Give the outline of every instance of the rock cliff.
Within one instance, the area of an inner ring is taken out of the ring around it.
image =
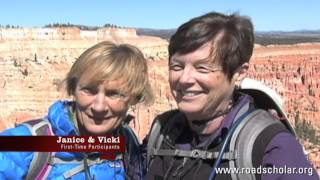
[[[160,38],[148,36],[138,36],[134,29],[103,28],[96,31],[84,31],[77,28],[66,28],[38,29],[0,29],[0,130],[12,127],[16,124],[29,119],[44,116],[49,106],[57,99],[70,99],[63,90],[61,84],[67,72],[74,61],[84,50],[98,42],[108,40],[121,43],[128,43],[138,46],[149,60],[149,77],[157,98],[154,105],[146,107],[142,105],[138,105],[130,109],[137,119],[131,124],[142,139],[149,130],[155,116],[162,112],[176,107],[167,82],[168,75],[167,64],[167,48],[168,42]],[[304,120],[311,123],[319,135],[320,129],[320,100],[320,44],[297,44],[299,45],[263,46],[256,46],[251,62],[249,76],[261,81],[275,89],[285,99],[285,108],[292,123]],[[320,164],[320,148],[308,142],[305,145],[310,156],[319,168]]]

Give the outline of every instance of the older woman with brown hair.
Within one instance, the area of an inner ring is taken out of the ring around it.
[[[228,15],[214,12],[193,18],[180,26],[170,40],[169,49],[169,82],[172,94],[177,104],[178,109],[174,111],[168,111],[157,117],[146,141],[148,154],[148,171],[145,179],[166,179],[170,180],[177,179],[192,180],[197,179],[222,180],[254,180],[258,179],[269,180],[280,179],[285,180],[318,179],[316,173],[304,155],[302,148],[291,129],[286,127],[285,121],[278,121],[262,107],[270,106],[269,101],[254,98],[253,93],[245,92],[240,88],[244,79],[247,75],[250,59],[252,55],[254,44],[254,31],[252,22],[248,17],[235,14]],[[275,172],[282,169],[290,169],[292,173]],[[304,173],[297,173],[299,169],[305,169]],[[253,171],[243,173],[244,169]]]

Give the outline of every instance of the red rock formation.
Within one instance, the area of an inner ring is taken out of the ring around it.
[[[252,61],[252,65],[250,71],[250,76],[254,78],[262,81],[274,88],[280,95],[282,95],[285,101],[285,108],[288,113],[288,116],[292,123],[294,123],[295,119],[304,120],[312,122],[315,128],[320,132],[320,122],[315,120],[320,118],[320,63],[320,48],[319,44],[300,44],[302,45],[264,47],[256,48]]]
[[[135,29],[131,29],[103,28],[96,31],[84,31],[77,28],[38,28],[34,29],[30,28],[16,29],[0,29],[0,57],[6,58],[35,59],[35,57],[39,60],[67,61],[72,62],[76,56],[77,57],[86,49],[99,42],[108,40],[119,43],[129,43],[138,46],[145,53],[146,57],[153,59],[159,59],[167,57],[167,47],[168,43],[167,41],[157,37],[145,36],[137,36]]]
[[[15,124],[31,118],[42,117],[46,114],[48,108],[55,100],[68,98],[59,85],[62,81],[74,60],[87,48],[102,40],[110,40],[123,43],[128,43],[139,46],[149,60],[149,77],[156,96],[155,103],[151,106],[137,105],[130,110],[137,119],[131,124],[142,139],[149,130],[153,120],[156,115],[166,110],[176,108],[175,103],[171,95],[167,80],[168,76],[167,61],[167,41],[155,37],[137,36],[134,29],[101,29],[97,31],[82,31],[76,28],[62,28],[60,29],[20,29],[16,30],[0,29],[0,130],[11,127]],[[285,99],[285,108],[292,123],[297,119],[312,122],[319,135],[320,129],[320,122],[316,120],[320,119],[320,44],[301,44],[286,46],[255,46],[249,77],[259,80],[272,87]],[[311,159],[320,167],[320,157],[319,147],[307,143],[305,146]]]

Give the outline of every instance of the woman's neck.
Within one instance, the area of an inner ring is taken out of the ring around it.
[[[215,132],[221,125],[223,121],[224,117],[224,115],[222,115],[213,119],[207,120],[187,121],[189,122],[190,129],[191,128],[195,133],[200,134],[211,134]]]
[[[215,132],[221,125],[223,121],[225,116],[229,113],[231,109],[233,104],[232,101],[228,101],[230,102],[222,108],[221,107],[219,111],[212,113],[212,115],[208,117],[210,118],[199,120],[188,119],[189,125],[192,130],[198,134],[203,134],[203,135],[207,134],[211,134]],[[223,109],[225,110],[220,110]]]

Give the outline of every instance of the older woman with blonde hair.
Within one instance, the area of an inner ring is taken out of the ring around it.
[[[124,44],[119,45],[109,42],[101,42],[88,49],[76,60],[68,74],[65,81],[67,93],[75,99],[72,101],[57,101],[50,107],[47,118],[54,135],[59,136],[90,135],[123,135],[126,139],[126,153],[118,154],[116,160],[106,160],[101,158],[99,153],[88,153],[58,152],[50,159],[58,159],[57,163],[50,164],[51,168],[50,172],[42,173],[47,175],[40,178],[57,179],[141,179],[143,175],[141,161],[139,146],[137,138],[126,123],[133,117],[128,115],[128,110],[130,106],[139,103],[152,103],[153,97],[147,74],[148,69],[146,60],[140,50],[132,45]],[[31,161],[33,163],[34,152],[8,152],[4,153],[0,153],[0,157],[2,164],[0,170],[0,179],[31,179],[33,176],[39,178],[39,174],[30,174]],[[26,124],[21,124],[15,128],[4,131],[0,135],[33,135]]]

